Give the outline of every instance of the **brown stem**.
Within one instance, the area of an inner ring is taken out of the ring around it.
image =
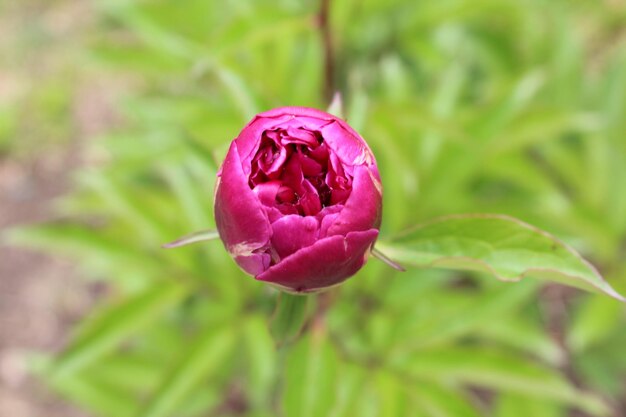
[[[331,100],[335,91],[335,67],[333,41],[330,24],[330,0],[321,0],[320,9],[318,16],[318,21],[322,42],[324,58],[323,87],[324,100],[328,102]]]

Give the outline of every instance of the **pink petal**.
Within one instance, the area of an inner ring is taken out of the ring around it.
[[[302,171],[305,176],[312,177],[317,176],[322,174],[323,170],[322,166],[315,160],[305,155],[301,155],[301,161]]]
[[[298,144],[305,145],[311,148],[316,148],[319,144],[319,140],[317,136],[311,131],[306,129],[300,128],[295,128],[291,127],[287,128],[287,132],[288,136],[281,138],[281,145],[286,145],[292,143]]]
[[[269,254],[263,253],[255,253],[247,256],[238,256],[234,257],[235,262],[246,272],[251,275],[255,276],[260,274],[269,268],[271,263],[271,258]]]
[[[281,187],[281,181],[270,181],[256,185],[253,191],[257,196],[258,200],[264,205],[269,206],[274,206],[276,203],[276,197]]]
[[[335,116],[317,109],[302,107],[297,107],[284,107],[272,109],[257,115],[257,118],[262,118],[271,119],[274,124],[282,128],[297,128],[304,127],[313,131],[318,130],[326,124],[337,119]]]
[[[295,106],[287,106],[285,107],[275,108],[259,114],[258,117],[262,117],[273,118],[278,117],[284,115],[309,117],[327,120],[331,120],[336,119],[336,117],[325,112],[317,109],[305,107]]]
[[[304,177],[302,171],[301,157],[299,153],[293,153],[287,162],[285,166],[281,180],[283,181],[283,185],[290,188],[299,195],[303,195],[306,191],[303,185]]]
[[[335,222],[343,209],[343,205],[334,205],[323,208],[323,210],[316,215],[320,224],[319,237],[320,239],[324,238],[328,236],[328,230]]]
[[[378,230],[373,229],[366,231],[350,233],[346,236],[334,236],[317,241],[314,245],[306,247],[281,261],[256,277],[259,280],[278,284],[292,289],[299,292],[306,292],[331,286],[339,283],[353,275],[363,266],[366,261],[368,251],[378,236]]]
[[[357,231],[368,230],[372,228],[379,228],[382,214],[382,188],[377,170],[374,166],[370,167],[364,166],[357,166],[355,169],[355,177],[353,178],[352,191],[334,224],[328,228],[328,236],[337,235],[344,235],[352,231]]]
[[[247,179],[243,172],[236,143],[233,142],[221,168],[216,187],[215,204],[215,219],[220,236],[227,250],[238,260],[238,264],[247,272],[253,274],[263,266],[263,260],[253,254],[254,251],[267,245],[271,235],[271,230],[269,222],[262,205],[259,200],[248,186]],[[248,262],[247,257],[252,258]]]
[[[240,158],[244,167],[244,173],[249,176],[250,172],[252,159],[255,155],[259,147],[264,131],[274,129],[277,125],[289,120],[293,117],[289,115],[279,115],[272,118],[262,117],[261,115],[257,115],[253,120],[246,125],[235,140]]]
[[[344,164],[352,166],[366,164],[371,165],[374,161],[371,151],[363,139],[355,132],[344,123],[340,123],[339,119],[333,122],[328,124],[321,129],[322,136],[329,147],[334,151]]]
[[[313,216],[319,212],[322,208],[321,202],[317,191],[313,185],[308,180],[304,180],[302,184],[305,191],[301,197],[298,203],[302,209],[305,216]]]
[[[311,216],[287,215],[278,220],[272,224],[273,235],[270,242],[282,260],[297,251],[305,247],[313,245],[317,239],[319,224],[316,218]]]

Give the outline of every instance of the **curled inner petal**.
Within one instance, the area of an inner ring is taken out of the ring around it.
[[[319,131],[291,125],[275,127],[262,133],[260,144],[258,149],[252,158],[248,182],[250,187],[258,196],[263,205],[279,210],[283,214],[298,214],[302,216],[315,216],[326,207],[344,204],[352,191],[352,179],[351,170],[345,169],[337,156],[332,153]]]

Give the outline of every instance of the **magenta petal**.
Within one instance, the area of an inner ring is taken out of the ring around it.
[[[330,122],[337,119],[335,116],[317,109],[305,107],[282,107],[280,108],[272,109],[258,115],[257,117],[272,119],[278,121],[280,118],[280,122],[273,124],[282,128],[299,128],[304,127],[313,131],[318,130]]]
[[[310,177],[321,175],[323,171],[322,166],[314,159],[307,156],[302,156],[301,160],[301,164],[302,170],[304,175]]]
[[[271,149],[266,150],[266,155],[263,156],[270,160],[260,160],[260,167],[263,171],[268,177],[274,177],[280,170],[285,162],[287,158],[287,149],[283,147],[279,147],[278,151],[276,155],[272,154],[267,155]]]
[[[274,129],[276,125],[280,124],[291,119],[293,116],[282,114],[284,115],[278,115],[274,118],[270,119],[258,115],[247,125],[243,129],[235,140],[237,144],[237,148],[240,159],[245,167],[244,173],[249,176],[250,163],[256,152],[259,148],[264,131]]]
[[[302,165],[300,161],[300,154],[294,153],[287,162],[285,168],[284,173],[282,177],[283,185],[289,187],[295,192],[301,195],[306,191],[303,187],[303,183],[304,177],[302,171]]]
[[[308,180],[304,180],[302,184],[303,185],[304,193],[300,199],[299,203],[306,216],[310,216],[315,215],[321,211],[322,207],[319,196],[316,189]]]
[[[303,248],[314,244],[317,239],[318,234],[319,224],[316,218],[311,216],[288,215],[281,218],[272,224],[273,234],[271,240],[272,245],[281,259],[285,258],[297,251]]]
[[[242,258],[253,257],[254,251],[267,245],[271,235],[271,230],[269,222],[262,205],[259,200],[248,186],[247,179],[243,172],[237,149],[237,144],[233,141],[221,169],[221,173],[216,187],[215,206],[215,219],[220,236],[227,250],[237,259],[240,266],[247,272],[252,273],[259,269],[250,267],[247,262],[243,262]]]
[[[258,117],[262,117],[273,118],[285,115],[296,116],[300,117],[300,116],[323,119],[326,120],[332,120],[336,117],[325,112],[314,108],[293,106],[275,108],[259,114]]]
[[[279,219],[283,216],[283,214],[280,209],[276,206],[272,207],[266,206],[264,206],[264,209],[270,223],[270,224],[273,223]],[[297,214],[297,210],[294,209],[295,213],[292,214]]]
[[[360,232],[352,232],[345,236],[334,236],[320,240],[311,246],[306,247],[283,260],[256,277],[259,280],[273,283],[290,288],[298,292],[306,292],[331,286],[340,283],[357,272],[365,264],[368,251],[378,236],[378,231],[373,229]]]
[[[271,258],[269,254],[263,253],[255,253],[245,256],[238,256],[234,257],[235,262],[245,271],[250,274],[255,276],[260,274],[269,268],[271,263]]]
[[[316,217],[320,218],[320,224],[319,237],[320,239],[324,238],[328,236],[328,229],[335,223],[341,213],[339,212],[343,209],[343,205],[332,205],[324,208]]]
[[[287,130],[287,136],[281,139],[281,145],[286,145],[292,143],[304,145],[313,148],[317,147],[319,145],[319,141],[316,135],[312,132],[306,129],[289,127]]]
[[[270,181],[268,182],[259,184],[252,190],[257,196],[258,200],[264,205],[269,206],[274,206],[276,203],[276,198],[280,188],[282,187],[280,181]]]
[[[362,138],[351,129],[347,130],[344,123],[340,123],[339,119],[333,122],[328,124],[321,129],[321,133],[329,147],[334,151],[344,164],[352,165],[373,164],[373,159],[371,151]]]
[[[357,166],[355,169],[355,175],[353,182],[352,191],[345,204],[343,209],[333,225],[328,230],[328,235],[344,235],[351,231],[355,231],[368,230],[372,228],[379,228],[382,214],[382,187],[377,171],[374,166],[370,167],[364,166]]]

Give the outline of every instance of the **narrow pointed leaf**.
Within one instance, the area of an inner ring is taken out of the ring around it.
[[[314,330],[311,335],[301,338],[289,352],[286,360],[284,390],[282,396],[282,402],[285,416],[312,417],[329,415],[333,407],[337,390],[337,380],[339,362],[338,357],[328,339],[322,332]]]
[[[219,239],[219,235],[217,230],[210,229],[212,230],[204,230],[193,233],[182,237],[172,242],[162,245],[162,247],[167,249],[179,247],[199,242],[212,240]]]
[[[201,334],[197,338],[181,356],[180,362],[176,364],[170,373],[166,374],[159,387],[137,415],[141,417],[162,417],[174,415],[181,403],[217,368],[225,361],[227,356],[232,350],[235,339],[233,330],[230,326],[217,329],[210,329]]]
[[[372,248],[371,253],[372,256],[378,259],[389,266],[390,267],[398,271],[405,272],[406,270],[403,266],[395,262],[383,253],[377,249],[376,248]]]
[[[159,319],[162,313],[176,305],[189,290],[184,285],[163,284],[108,308],[84,324],[74,340],[58,359],[54,366],[52,375],[56,378],[63,378],[81,370],[115,348],[123,341],[141,329]]]

